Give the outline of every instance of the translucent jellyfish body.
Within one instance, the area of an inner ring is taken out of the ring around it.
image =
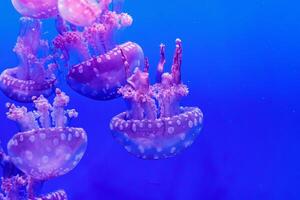
[[[58,0],[58,6],[60,15],[66,20],[72,23],[73,24],[80,26],[85,26],[90,25],[94,22],[101,12],[100,4],[95,0],[80,0],[82,1],[74,0]]]
[[[68,84],[76,91],[84,95],[94,99],[106,100],[112,99],[120,95],[117,92],[120,87],[126,83],[127,74],[127,70],[130,71],[135,67],[140,65],[141,60],[143,60],[143,54],[141,48],[136,43],[128,42],[104,54],[88,60],[87,61],[74,66],[70,71],[67,77]],[[128,69],[124,66],[123,59],[120,48],[125,50],[124,54],[128,60]]]
[[[41,19],[44,18],[48,18],[56,16],[58,13],[57,4],[57,0],[12,0],[12,3],[15,9],[22,15],[28,17]]]
[[[70,127],[66,127],[67,119],[77,117],[78,113],[74,109],[65,111],[64,107],[68,105],[69,99],[64,93],[57,89],[56,92],[56,96],[52,105],[42,96],[33,100],[37,111],[28,112],[26,107],[17,107],[13,104],[8,104],[9,111],[7,113],[8,118],[18,122],[22,131],[16,134],[8,143],[8,153],[13,163],[22,171],[27,175],[37,180],[45,180],[59,176],[67,173],[76,166],[84,155],[87,145],[87,137],[85,132],[82,128]]]
[[[101,13],[91,25],[84,27],[82,31],[73,25],[60,18],[57,21],[57,27],[59,34],[54,41],[54,46],[62,53],[62,57],[70,68],[67,77],[67,81],[71,88],[83,95],[98,100],[106,100],[115,98],[121,95],[117,92],[120,87],[126,83],[126,80],[135,67],[140,66],[140,63],[144,61],[143,51],[138,44],[131,42],[127,42],[120,45],[114,45],[113,38],[115,31],[132,24],[132,19],[127,13],[117,13],[108,9],[109,5],[111,1],[101,1]],[[127,65],[124,65],[124,58],[126,58]]]
[[[119,91],[130,106],[129,110],[116,116],[111,120],[110,127],[114,136],[125,148],[129,152],[143,159],[157,159],[170,157],[175,155],[192,144],[202,128],[203,120],[203,115],[200,109],[196,107],[181,107],[179,104],[180,99],[188,94],[188,88],[181,81],[181,70],[182,48],[181,42],[178,38],[176,42],[176,49],[171,73],[163,73],[165,61],[164,50],[164,45],[161,46],[161,59],[157,71],[157,83],[152,86],[149,83],[148,65],[143,72],[137,68],[134,73],[127,81],[127,85],[121,88]]]
[[[54,86],[56,82],[56,78],[53,72],[56,66],[54,63],[51,63],[52,57],[49,53],[49,47],[47,41],[41,40],[41,21],[25,17],[20,19],[21,25],[20,35],[19,35],[14,51],[17,55],[19,60],[19,65],[16,67],[7,69],[2,72],[0,76],[0,88],[4,94],[12,99],[23,102],[31,102],[33,96],[38,96],[43,95],[47,97],[52,94]]]

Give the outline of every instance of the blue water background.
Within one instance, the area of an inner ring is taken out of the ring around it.
[[[89,143],[87,153],[76,169],[64,176],[51,180],[45,184],[44,192],[62,188],[66,189],[71,200],[121,200],[125,199],[136,200],[293,200],[300,199],[299,181],[300,177],[299,147],[300,133],[299,123],[300,119],[300,26],[299,1],[258,0],[230,1],[218,0],[150,0],[127,0],[124,9],[134,17],[134,25],[117,36],[119,41],[131,40],[140,44],[149,58],[153,73],[159,58],[159,43],[164,42],[167,46],[168,65],[170,66],[174,47],[174,41],[178,36],[182,39],[184,47],[183,79],[190,89],[190,95],[183,101],[184,105],[197,105],[203,110],[205,119],[204,129],[191,148],[171,159],[155,161],[144,161],[129,155],[110,135],[109,126],[110,118],[126,109],[122,99],[105,102],[94,101],[79,95],[63,84],[59,85],[71,96],[70,108],[75,107],[81,114],[74,124],[84,128],[88,132]],[[16,58],[12,51],[19,30],[18,15],[11,5],[10,1],[0,1],[0,70],[17,65]],[[14,123],[6,119],[4,105],[9,99],[0,93],[0,135],[4,147],[12,135],[18,131]],[[46,22],[44,36],[50,38],[54,36],[53,22]]]

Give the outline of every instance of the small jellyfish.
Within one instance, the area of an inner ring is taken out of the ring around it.
[[[42,19],[54,17],[58,14],[57,4],[57,0],[12,0],[12,3],[14,7],[20,14],[24,16],[33,18]]]
[[[17,122],[20,126],[21,132],[17,133],[9,142],[7,147],[9,156],[14,164],[23,172],[36,180],[45,180],[66,174],[74,168],[75,168],[85,153],[87,145],[87,136],[84,129],[75,127],[67,127],[68,118],[75,118],[79,115],[74,109],[70,110],[65,110],[65,108],[69,102],[69,97],[58,89],[56,89],[56,96],[52,105],[48,101],[45,97],[41,96],[37,98],[34,98],[35,111],[28,111],[26,107],[18,107],[13,104],[8,104],[7,106],[9,110],[7,113],[8,118]]]
[[[170,157],[175,155],[192,144],[202,128],[203,120],[203,114],[198,107],[183,107],[179,104],[181,99],[189,94],[187,86],[182,83],[181,78],[182,50],[182,45],[181,40],[176,39],[176,48],[172,68],[170,73],[164,73],[165,57],[165,46],[161,44],[161,58],[157,70],[157,83],[151,86],[149,82],[149,75],[148,71],[149,67],[148,62],[146,62],[145,70],[136,69],[133,75],[127,80],[127,84],[118,91],[129,104],[129,110],[114,117],[111,121],[110,126],[113,135],[125,148],[129,152],[143,159],[158,159]]]
[[[140,66],[140,63],[144,61],[143,49],[138,44],[131,42],[126,42],[120,45],[115,45],[113,38],[116,31],[124,27],[132,25],[132,18],[127,14],[109,10],[109,5],[112,0],[105,0],[100,2],[101,12],[92,24],[81,28],[77,28],[68,17],[65,20],[63,15],[57,19],[57,29],[59,34],[53,41],[55,47],[62,55],[63,60],[69,67],[67,77],[67,82],[72,89],[83,95],[96,100],[109,100],[120,96],[118,89],[125,84],[128,77],[132,72],[134,68]],[[81,6],[89,1],[82,1],[80,4]],[[125,57],[126,59],[126,65],[123,63]],[[68,20],[73,24],[69,25]],[[76,15],[72,17],[81,17]]]
[[[51,62],[53,57],[49,52],[49,46],[47,41],[41,39],[41,22],[38,20],[26,17],[22,17],[20,20],[21,24],[21,28],[19,37],[15,46],[14,51],[17,55],[19,60],[19,65],[16,67],[7,69],[2,72],[0,76],[0,88],[4,94],[14,100],[22,102],[31,102],[33,96],[38,96],[43,95],[47,97],[51,95],[53,91],[56,82],[56,78],[53,71],[56,69],[56,64]]]

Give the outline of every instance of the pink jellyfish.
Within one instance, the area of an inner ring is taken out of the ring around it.
[[[100,14],[101,13],[101,9],[100,4],[96,1],[98,0],[80,0],[82,1],[74,0],[58,0],[58,6],[60,15],[66,20],[73,24],[80,26],[86,26],[90,25],[94,22],[95,22],[97,18]]]
[[[99,6],[93,1],[82,1],[79,3],[73,0],[61,0],[59,4],[61,15],[64,19],[60,18],[57,19],[57,27],[59,34],[53,42],[55,47],[62,52],[62,57],[70,67],[67,77],[67,81],[71,88],[81,94],[94,99],[101,100],[106,100],[115,98],[121,95],[117,91],[121,86],[125,84],[129,74],[144,61],[143,49],[137,44],[132,42],[128,42],[115,46],[113,40],[113,36],[116,30],[132,25],[132,19],[127,13],[119,13],[109,10],[110,0],[101,1]],[[73,13],[75,8],[82,11],[76,10],[77,15],[65,14],[70,7]],[[85,25],[82,30],[73,25]],[[124,66],[124,57],[126,57],[126,61],[128,65]],[[100,7],[100,11],[92,11],[97,8]],[[88,10],[88,14],[82,14]],[[69,25],[67,21],[74,23]],[[89,24],[88,27],[85,23]],[[70,5],[71,7],[65,6]]]
[[[23,102],[31,102],[33,96],[38,96],[43,95],[47,97],[52,94],[54,86],[56,82],[56,78],[53,72],[57,66],[51,62],[53,57],[49,53],[49,49],[48,42],[41,39],[41,22],[38,20],[26,17],[22,17],[20,20],[21,24],[21,29],[14,51],[17,55],[19,60],[19,65],[16,67],[7,69],[2,72],[0,76],[0,88],[4,93],[6,95],[12,99]]]
[[[114,136],[125,148],[129,152],[143,159],[157,159],[170,157],[175,155],[187,147],[191,145],[201,130],[203,121],[203,115],[200,109],[196,107],[181,107],[179,103],[180,99],[188,95],[188,87],[182,83],[181,78],[182,48],[181,40],[176,39],[176,49],[173,63],[171,73],[164,73],[165,57],[165,46],[161,44],[161,57],[157,72],[157,83],[152,86],[149,84],[148,61],[144,71],[136,69],[133,75],[127,80],[127,84],[119,90],[124,99],[128,101],[130,106],[129,110],[116,116],[111,120],[110,127]]]
[[[20,14],[24,16],[33,18],[42,19],[47,18],[54,17],[58,14],[57,1],[58,0],[12,0],[12,3],[14,7]]]
[[[74,109],[70,110],[66,110],[63,108],[69,104],[69,97],[58,89],[56,91],[56,96],[52,105],[42,96],[34,99],[36,111],[28,111],[26,107],[18,107],[13,104],[8,104],[9,111],[7,113],[8,118],[15,121],[20,125],[21,131],[12,137],[7,146],[8,154],[15,166],[19,168],[23,172],[34,180],[41,181],[50,179],[67,173],[76,167],[86,151],[87,143],[87,136],[85,131],[81,128],[67,126],[68,118],[75,118],[79,115]]]

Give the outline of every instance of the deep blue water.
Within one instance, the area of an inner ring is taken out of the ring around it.
[[[74,124],[87,130],[89,141],[87,153],[76,169],[62,177],[51,180],[45,184],[44,192],[62,188],[66,189],[71,200],[129,199],[134,200],[200,200],[293,200],[300,199],[299,181],[300,175],[299,149],[300,139],[300,55],[300,21],[299,2],[293,1],[263,0],[226,1],[222,0],[173,0],[129,1],[125,3],[125,10],[134,17],[134,25],[121,33],[118,38],[121,41],[131,40],[140,44],[149,58],[153,73],[159,57],[159,43],[164,42],[167,46],[168,65],[171,61],[175,39],[180,36],[184,45],[183,79],[190,89],[190,95],[184,100],[183,105],[197,105],[203,110],[205,119],[204,129],[193,146],[174,158],[156,161],[147,161],[138,159],[130,155],[111,137],[108,124],[111,118],[126,109],[122,99],[104,102],[93,101],[74,92],[64,84],[59,85],[72,97],[70,107],[75,107],[81,114]],[[10,1],[2,1],[0,8],[0,70],[14,66],[18,63],[12,51],[19,30],[18,15],[11,5]],[[0,93],[0,131],[3,147],[12,135],[18,131],[16,125],[5,117],[5,103],[10,100]],[[52,37],[54,33],[51,21],[45,24],[45,36]]]

